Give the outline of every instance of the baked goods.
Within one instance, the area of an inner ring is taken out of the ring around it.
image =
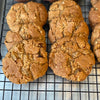
[[[100,17],[99,19],[100,13],[100,8],[99,10],[96,8],[91,8],[90,12],[89,13],[89,21],[92,28],[96,26],[95,25],[100,23]]]
[[[57,41],[52,45],[51,52],[49,58],[49,65],[52,70],[53,70],[56,75],[60,76],[69,80],[76,81],[82,81],[86,79],[86,78],[89,74],[91,72],[92,66],[93,64],[94,66],[95,62],[94,56],[90,49],[90,47],[87,41],[85,41],[79,37],[69,39],[71,38],[67,37],[64,37],[66,38],[63,38]]]
[[[91,39],[91,43],[93,46],[93,50],[97,58],[98,62],[100,62],[100,24],[99,24],[95,26],[92,33]]]
[[[91,38],[91,45],[92,43],[94,53],[99,63],[100,61],[100,52],[99,54],[100,50],[100,41],[99,43],[100,39],[100,0],[91,0],[92,6],[93,6],[90,11],[89,14],[89,21],[91,26],[93,30]]]
[[[35,23],[41,26],[42,26],[46,23],[47,17],[47,12],[45,7],[41,4],[34,2],[29,2],[25,4],[23,3],[18,3],[13,5],[9,11],[6,18],[7,20],[7,24],[8,22],[9,27],[12,31],[16,32],[16,27],[18,27],[22,25],[23,24],[31,23]]]
[[[41,42],[36,42],[32,39],[30,40],[24,40],[17,44],[18,45],[13,46],[12,50],[11,48],[10,50],[5,57],[2,62],[3,66],[3,68],[2,68],[5,75],[8,79],[14,83],[19,84],[21,84],[29,82],[34,80],[38,78],[43,76],[47,70],[48,66],[47,55],[46,50],[45,52],[43,45],[45,45]]]
[[[8,31],[5,38],[5,44],[8,50],[15,44],[19,42],[20,41],[29,39],[33,39],[31,38],[41,40],[45,42],[45,32],[42,27],[39,27],[41,26],[34,24],[36,23],[30,23],[28,24],[24,24],[20,26],[22,27],[19,27],[17,32]]]
[[[93,54],[91,50],[90,49],[90,45],[88,44],[88,40],[89,30],[87,25],[84,21],[80,7],[74,2],[76,1],[68,0],[61,0],[63,1],[58,1],[52,4],[49,11],[49,19],[48,19],[50,23],[49,38],[52,44],[51,49],[51,51],[49,57],[49,66],[53,71],[56,75],[60,76],[67,79],[67,80],[76,81],[82,81],[86,79],[86,78],[90,73],[92,69],[92,67],[95,63],[95,59]]]
[[[49,36],[48,34],[51,43],[52,43],[59,39],[64,37],[68,36],[72,37],[70,36],[79,36],[83,37],[87,40],[88,39],[89,31],[87,24],[84,22],[82,18],[77,18],[73,17],[61,16],[63,17],[60,17],[56,18],[51,20],[53,21],[50,21],[50,25]]]
[[[100,0],[91,0],[91,4],[94,5],[99,2],[100,2]]]
[[[5,44],[8,50],[8,52],[2,61],[3,66],[2,69],[6,77],[12,82],[18,84],[23,84],[34,80],[38,78],[43,76],[47,70],[48,66],[47,54],[46,49],[45,36],[45,32],[43,28],[42,27],[46,22],[47,17],[47,13],[45,7],[41,4],[33,2],[28,2],[27,4],[19,3],[13,5],[7,15],[7,22],[11,30],[7,32],[7,34],[5,38]]]
[[[20,2],[25,2],[30,0],[14,0]]]
[[[48,14],[48,20],[50,21],[55,18],[57,18],[63,16],[67,16],[71,17],[72,16],[80,18],[83,18],[82,15],[81,9],[79,5],[77,5],[75,1],[71,0],[59,0],[61,1],[57,1],[53,3],[50,7]]]
[[[100,24],[97,24],[94,28],[93,33],[92,31],[91,41],[92,46],[96,40],[100,37]]]

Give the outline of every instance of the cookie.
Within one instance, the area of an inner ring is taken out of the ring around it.
[[[93,50],[98,62],[100,62],[100,38],[98,38],[94,41]]]
[[[48,35],[51,43],[53,43],[57,40],[67,36],[71,37],[72,36],[80,36],[85,37],[86,40],[88,40],[89,30],[87,24],[84,22],[85,21],[80,18],[76,18],[72,17],[61,16],[63,17],[59,17],[51,20],[53,21],[50,22],[50,27],[49,34]]]
[[[92,8],[91,9],[89,13],[89,21],[92,28],[95,26],[95,25],[100,23],[100,16],[99,18],[100,14],[100,6],[99,8],[100,3],[99,5],[97,4]]]
[[[78,37],[74,38],[64,37],[66,38],[63,38],[59,40],[55,43],[52,46],[51,51],[49,57],[49,65],[50,67],[56,75],[60,76],[67,79],[67,80],[78,81],[82,81],[86,79],[86,78],[90,73],[92,69],[92,67],[95,63],[95,59],[93,54],[90,49],[90,47],[87,41],[84,41],[84,39]]]
[[[2,62],[3,66],[2,69],[6,77],[12,82],[17,84],[21,84],[29,82],[34,80],[38,78],[43,76],[47,70],[48,66],[47,54],[44,49],[43,44],[42,42],[36,42],[32,39],[28,39],[30,40],[24,40],[21,42],[17,44],[11,49],[9,51],[5,57]]]
[[[93,32],[92,33],[91,40],[91,44],[94,45],[94,43],[96,40],[96,39],[100,38],[100,24],[99,24],[95,26]]]
[[[96,57],[99,63],[100,61],[100,24],[99,24],[95,26],[93,31],[92,34],[91,39],[91,43],[93,46],[93,50]]]
[[[10,31],[8,31],[6,36],[5,39],[4,43],[5,43],[7,50],[9,50],[13,47],[12,46],[19,42],[23,40],[20,35],[19,33],[15,33]]]
[[[22,25],[23,24],[31,23],[35,23],[41,26],[42,26],[46,23],[47,17],[47,13],[46,9],[42,4],[34,2],[30,1],[32,2],[25,3],[27,4],[22,3],[18,3],[13,5],[9,11],[6,18],[7,19],[7,23],[8,23],[10,29],[15,32],[16,28]]]
[[[100,3],[100,0],[91,0],[91,2],[92,6],[98,3],[99,1]]]
[[[44,41],[45,43],[45,32],[42,27],[39,26],[33,23],[28,23],[30,24],[24,24],[20,27],[18,28],[17,32],[8,31],[6,36],[5,39],[5,44],[8,50],[12,48],[12,46],[19,42],[23,40],[32,39],[37,39],[41,41]]]
[[[62,0],[64,1],[61,0],[60,1],[54,2],[50,7],[48,14],[48,20],[50,21],[55,18],[63,16],[72,16],[80,18],[83,18],[80,6],[75,3],[77,2],[70,0]]]

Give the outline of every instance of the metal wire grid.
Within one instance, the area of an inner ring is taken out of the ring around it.
[[[1,61],[3,57],[4,57],[7,52],[7,50],[4,44],[4,39],[7,31],[9,30],[5,17],[10,8],[12,4],[17,3],[13,0],[5,0],[3,1],[4,7],[4,9],[2,9],[3,13],[2,14],[3,16],[1,22],[2,20],[2,26],[0,32],[1,30],[0,37],[0,47],[1,52],[0,67],[0,100],[100,100],[100,64],[98,63],[94,66],[91,73],[85,81],[77,83],[75,82],[67,81],[67,80],[57,76],[53,74],[53,73],[49,67],[48,70],[45,76],[27,84],[20,85],[12,84],[4,75],[2,71],[2,61]],[[88,25],[89,25],[88,18],[88,13],[90,9],[91,5],[90,4],[90,0],[79,0],[79,3],[82,9],[83,15]],[[49,28],[47,23],[44,27],[44,28],[46,31],[47,53],[48,52],[50,51],[50,47],[51,45],[48,39],[47,33]],[[48,8],[50,4],[50,3],[39,0],[36,2],[40,2],[42,3]],[[91,34],[90,34],[89,39],[90,41],[90,38]],[[91,29],[90,30],[91,32]]]

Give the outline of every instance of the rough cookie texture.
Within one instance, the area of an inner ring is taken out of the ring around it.
[[[94,43],[96,40],[96,39],[100,38],[100,24],[99,24],[95,26],[93,32],[92,33],[91,40],[91,44],[94,45]]]
[[[50,42],[53,43],[57,40],[67,36],[71,37],[72,36],[76,36],[83,37],[87,40],[88,40],[89,30],[87,25],[82,18],[76,18],[72,17],[62,16],[63,17],[59,17],[51,20],[53,21],[50,22],[50,28],[48,36],[49,35]]]
[[[91,9],[89,13],[89,21],[92,28],[97,24],[99,24],[100,22],[100,2],[98,3],[96,3]]]
[[[93,44],[93,49],[99,63],[100,61],[100,24],[99,24],[95,26],[93,32],[92,31],[91,41],[92,46]]]
[[[37,39],[41,41],[44,41],[45,43],[45,32],[42,27],[39,26],[33,23],[28,23],[30,24],[24,24],[20,27],[19,27],[17,32],[8,31],[6,36],[5,39],[5,44],[8,50],[11,49],[12,46],[20,41],[30,39],[34,38],[32,39]]]
[[[81,81],[85,80],[87,76],[88,76],[91,71],[92,67],[95,63],[95,59],[93,54],[90,49],[90,47],[87,41],[83,41],[85,40],[79,37],[73,38],[66,37],[64,38],[63,38],[59,40],[55,43],[52,45],[51,52],[49,58],[49,65],[56,75],[60,76],[69,80],[76,81]]]
[[[93,49],[95,54],[98,61],[99,63],[100,61],[100,38],[97,38],[95,42],[94,41]]]
[[[15,32],[17,26],[18,27],[22,25],[22,24],[29,23],[35,23],[42,26],[46,23],[47,17],[47,12],[45,7],[41,4],[34,2],[29,2],[25,4],[23,3],[18,3],[12,6],[7,15],[6,20],[7,18],[7,22],[8,24],[10,29]]]
[[[90,45],[88,44],[88,40],[89,30],[87,25],[84,21],[82,14],[81,9],[75,2],[76,1],[68,0],[64,0],[62,1],[58,1],[52,4],[49,11],[49,20],[50,24],[49,37],[51,43],[53,43],[53,45],[51,47],[51,51],[49,57],[49,66],[53,71],[56,75],[60,76],[67,79],[67,80],[76,81],[82,81],[86,79],[86,78],[90,73],[92,69],[92,67],[95,63],[95,59],[93,54],[91,50],[90,49]]]
[[[100,22],[100,17],[99,19],[100,13],[99,11],[94,9],[95,8],[91,8],[90,12],[89,13],[89,21],[92,28],[97,24],[99,24]]]
[[[12,82],[17,84],[21,84],[29,82],[34,80],[38,78],[43,76],[47,70],[48,66],[47,54],[44,49],[43,45],[45,45],[41,42],[36,42],[32,39],[28,40],[24,40],[16,45],[11,49],[9,51],[5,57],[2,62],[3,66],[3,68],[2,69],[6,77]]]
[[[62,0],[64,1],[61,0],[60,1],[54,2],[50,7],[48,17],[49,17],[49,21],[50,21],[55,18],[63,16],[72,16],[80,18],[83,18],[80,6],[78,4],[77,5],[75,1],[69,0]]]
[[[100,0],[91,0],[92,6],[93,6],[90,11],[89,14],[89,21],[91,26],[93,30],[91,38],[91,43],[93,47],[93,50],[98,62],[100,62]]]
[[[100,0],[91,0],[91,4],[94,6],[96,3],[100,2]]]

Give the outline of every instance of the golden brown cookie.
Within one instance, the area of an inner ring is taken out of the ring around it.
[[[98,61],[99,63],[100,61],[100,24],[99,24],[95,26],[93,32],[92,31],[91,42],[92,46],[93,44],[93,49],[95,54]]]
[[[17,32],[8,31],[6,36],[5,39],[5,44],[8,50],[15,44],[19,42],[20,41],[30,39],[37,39],[41,41],[44,41],[45,43],[45,32],[42,27],[39,26],[33,23],[28,23],[30,24],[24,24],[20,27],[19,27]]]
[[[100,38],[100,24],[99,24],[95,26],[93,32],[92,33],[91,40],[91,44],[94,45],[94,43],[96,40],[96,39]]]
[[[98,61],[99,63],[100,61],[100,37],[98,38],[94,41],[93,50]]]
[[[3,66],[3,68],[2,69],[6,77],[12,82],[17,84],[21,84],[29,82],[34,80],[38,78],[43,76],[47,70],[48,66],[47,54],[44,49],[43,45],[45,45],[41,42],[36,42],[32,39],[28,39],[30,40],[24,40],[16,45],[11,49],[9,51],[5,57],[2,62]]]
[[[55,18],[63,16],[72,16],[80,18],[83,18],[80,6],[78,4],[77,5],[75,1],[69,0],[59,0],[61,1],[54,2],[50,7],[48,17],[49,17],[48,20],[50,21]]]
[[[13,47],[12,46],[19,42],[23,40],[20,35],[19,33],[15,33],[15,32],[8,31],[6,36],[5,39],[4,43],[5,43],[7,50],[9,50]]]
[[[49,35],[50,42],[53,43],[57,40],[67,36],[71,37],[72,36],[79,36],[80,37],[81,36],[85,38],[87,40],[88,40],[89,30],[87,25],[84,21],[84,20],[80,18],[71,17],[61,16],[63,17],[59,17],[51,20],[53,21],[50,22],[50,28],[48,36]]]
[[[92,67],[95,63],[95,59],[93,54],[90,49],[90,47],[87,41],[83,41],[85,40],[79,37],[73,38],[66,37],[64,38],[63,38],[59,40],[55,43],[52,45],[51,52],[49,58],[49,65],[50,67],[56,75],[60,76],[69,80],[76,81],[81,81],[85,80],[88,75],[90,74]]]
[[[18,3],[13,5],[9,11],[6,18],[7,19],[7,23],[8,23],[10,29],[15,32],[17,27],[20,27],[22,23],[23,24],[30,23],[35,23],[42,26],[46,23],[47,17],[47,13],[46,9],[42,4],[34,2],[29,2],[25,4],[23,3]]]
[[[89,21],[92,28],[97,24],[99,24],[100,22],[100,2],[98,3],[96,3],[91,9],[89,13]]]
[[[99,2],[100,2],[100,0],[91,0],[91,3],[93,6]]]

